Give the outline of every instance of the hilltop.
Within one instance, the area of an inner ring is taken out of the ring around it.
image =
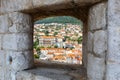
[[[60,23],[65,24],[69,23],[74,24],[82,25],[82,22],[76,18],[69,16],[59,16],[57,17],[51,17],[40,20],[36,21],[35,24],[41,24],[46,23],[44,24],[53,23]]]

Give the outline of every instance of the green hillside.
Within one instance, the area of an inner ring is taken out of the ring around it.
[[[59,16],[57,17],[51,17],[40,20],[36,21],[35,24],[38,24],[47,23],[45,24],[50,23],[60,23],[64,24],[68,23],[75,24],[82,25],[82,22],[76,18],[68,16]]]

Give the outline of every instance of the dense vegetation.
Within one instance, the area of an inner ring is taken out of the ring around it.
[[[44,24],[51,23],[60,23],[64,24],[68,23],[75,24],[82,25],[82,22],[76,18],[68,16],[59,16],[57,17],[51,17],[40,20],[36,21],[35,24],[39,24],[46,23]]]

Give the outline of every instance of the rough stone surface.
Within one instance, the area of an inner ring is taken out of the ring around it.
[[[26,14],[17,12],[13,12],[13,13],[2,15],[0,17],[0,80],[16,80],[15,78],[16,72],[33,67],[33,61],[34,63],[33,54],[33,32],[32,21],[31,16],[30,16]]]
[[[7,33],[8,31],[8,27],[10,27],[10,25],[9,20],[7,15],[3,16],[0,16],[0,33]]]
[[[25,32],[30,33],[34,32],[33,31],[33,27],[31,22],[32,20],[30,15],[26,14],[24,14],[16,12],[17,13],[12,14],[11,12],[9,15],[9,21],[12,22],[12,24],[9,28],[9,30],[12,34],[12,32],[17,33]],[[10,20],[11,20],[12,21],[10,21]]]
[[[33,69],[31,70],[18,72],[17,76],[17,80],[22,80],[20,79],[24,78],[24,80],[70,80],[73,78],[65,74],[67,73],[67,72],[63,70],[55,69],[39,68],[36,69]]]
[[[3,40],[3,49],[8,50],[19,50],[17,51],[26,50],[31,50],[33,46],[32,43],[33,45],[32,38],[31,34],[24,33],[20,33],[18,34],[8,34],[4,35]],[[14,43],[14,44],[13,45],[13,43]],[[29,45],[30,44],[32,45]]]
[[[0,53],[0,80],[16,80],[16,76],[17,76],[17,80],[29,80],[33,79],[38,80],[42,79],[43,80],[71,80],[71,75],[77,76],[75,74],[67,73],[61,70],[60,71],[47,69],[41,69],[26,71],[20,71],[22,70],[30,68],[33,66],[33,58],[32,45],[33,47],[32,38],[32,34],[33,30],[32,23],[33,22],[31,17],[32,15],[34,19],[35,18],[39,16],[37,13],[39,10],[40,12],[41,17],[55,16],[57,11],[57,15],[71,15],[83,20],[85,22],[86,22],[88,14],[87,13],[89,8],[90,8],[88,24],[89,30],[89,34],[87,29],[85,30],[87,30],[84,37],[88,37],[86,38],[84,38],[87,45],[84,46],[85,49],[82,51],[86,51],[86,53],[84,57],[85,62],[86,61],[88,80],[120,80],[120,53],[119,55],[120,49],[119,50],[120,44],[120,13],[120,1],[118,0],[108,0],[108,5],[105,1],[101,3],[98,2],[102,1],[104,0],[50,0],[23,0],[25,1],[17,0],[0,0]],[[88,55],[88,61],[86,57],[87,54],[87,48],[90,53]],[[77,78],[79,80],[80,78],[78,75]],[[91,5],[94,4],[93,6]],[[19,13],[22,12],[24,13]],[[30,15],[27,14],[29,13]]]
[[[120,5],[120,1],[116,0],[109,0],[108,7],[108,34],[109,32],[108,37],[108,50],[107,61],[107,65],[106,70],[107,68],[106,75],[106,80],[120,80],[120,37],[119,39],[120,35],[120,26],[119,28],[120,24],[120,7],[119,9]]]
[[[89,13],[90,13],[89,17],[89,21],[88,26],[89,26],[88,41],[88,51],[89,55],[88,53],[87,70],[87,79],[90,80],[104,80],[105,76],[105,70],[106,66],[105,61],[106,63],[107,46],[107,34],[106,17],[107,19],[106,14],[106,9],[107,5],[105,1],[104,3],[102,3],[95,5],[91,8]]]
[[[102,57],[106,56],[105,55],[106,50],[107,52],[107,35],[106,31],[100,30],[98,32],[97,30],[94,34],[94,43],[93,44],[94,48],[92,49],[94,49],[94,53],[99,56]]]
[[[88,32],[88,42],[87,40],[88,44],[87,43],[88,47],[86,48],[88,48],[88,52],[92,52],[93,50],[93,37],[94,39],[93,35],[94,36],[92,32]],[[96,44],[97,44],[97,43],[96,42]]]
[[[29,68],[33,66],[33,52],[31,51],[23,51],[19,52],[9,51],[6,53],[6,65],[9,66],[10,69],[13,70],[18,71],[23,70]]]
[[[93,54],[88,54],[88,62],[87,66],[88,64],[87,69],[88,80],[103,80],[104,76],[105,68],[105,59],[103,58],[98,58],[92,55]]]
[[[2,47],[3,35],[0,35],[0,50],[1,50],[3,46]]]
[[[2,50],[0,50],[0,67],[4,67],[5,63],[5,52]]]
[[[4,80],[4,76],[5,72],[4,68],[5,66],[5,52],[1,50],[0,51],[0,80]]]
[[[96,5],[91,8],[89,14],[90,12],[89,17],[89,25],[91,25],[89,28],[89,30],[94,30],[104,28],[106,28],[106,11],[107,3],[101,3],[97,5]],[[99,16],[98,17],[98,15],[99,15]]]
[[[90,1],[86,0],[74,0],[76,1],[72,0],[53,0],[55,1],[51,0],[23,0],[25,1],[17,0],[18,1],[14,0],[10,1],[12,0],[0,0],[0,4],[1,2],[0,7],[0,14],[5,13],[17,11],[19,11],[32,12],[38,10],[35,8],[42,9],[44,8],[45,11],[46,9],[49,10],[49,9],[52,10],[59,9],[74,8],[76,4],[73,3],[80,3],[76,5],[79,6],[88,6],[88,5],[96,3],[100,1],[104,1],[102,0],[88,0]]]
[[[5,80],[4,77],[4,73],[5,75],[4,70],[4,69],[0,67],[0,80]]]

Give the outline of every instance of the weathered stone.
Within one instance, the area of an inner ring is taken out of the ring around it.
[[[59,69],[51,69],[47,68],[49,69],[45,68],[36,68],[38,69],[34,69],[23,71],[21,71],[17,73],[17,80],[25,79],[26,80],[71,80],[72,78],[72,77],[67,75],[66,73],[65,75],[66,71]]]
[[[120,68],[119,70],[120,66],[120,63],[116,62],[113,60],[107,60],[107,71],[105,72],[107,72],[106,76],[106,80],[120,80]]]
[[[7,33],[8,31],[8,27],[10,27],[11,23],[11,22],[8,17],[7,15],[3,15],[5,16],[0,16],[0,33]]]
[[[87,46],[88,50],[88,52],[92,52],[93,50],[93,37],[94,39],[93,34],[92,32],[88,32],[88,41],[86,42],[88,42]],[[97,43],[96,42],[96,44],[97,44]]]
[[[94,34],[94,43],[93,44],[94,48],[93,49],[95,54],[102,57],[105,57],[105,51],[107,51],[107,35],[106,31],[100,30],[98,32],[97,30]]]
[[[31,50],[33,47],[33,41],[32,43],[33,36],[32,38],[31,34],[24,33],[20,33],[18,34],[8,34],[4,35],[3,40],[3,49],[6,50],[19,50],[17,51],[24,50]],[[14,44],[13,45],[13,43],[14,43]]]
[[[105,68],[105,59],[103,58],[98,58],[92,55],[93,54],[88,54],[88,59],[87,70],[88,80],[103,80],[104,76]]]
[[[102,29],[103,27],[103,29],[106,28],[106,13],[107,3],[101,3],[99,4],[98,4],[94,6],[90,9],[89,16],[89,26],[90,30]]]
[[[4,66],[5,68],[5,52],[0,50],[0,80],[4,80],[5,71]]]
[[[18,11],[22,11],[31,13],[31,12],[33,13],[34,11],[38,11],[34,9],[39,8],[37,9],[52,10],[59,9],[74,8],[77,2],[78,6],[86,6],[91,5],[100,1],[104,1],[102,0],[88,0],[90,1],[86,0],[75,0],[75,2],[71,0],[53,0],[55,1],[51,0],[23,0],[25,1],[17,0],[18,1],[14,0],[10,1],[12,0],[1,0],[0,4],[1,2],[0,9],[0,14],[12,12]]]
[[[9,17],[13,23],[13,24],[10,28],[9,26],[9,31],[12,32],[27,32],[32,33],[33,32],[32,28],[33,29],[32,23],[32,19],[31,19],[30,15],[25,14],[16,12],[13,14],[11,13],[10,15],[9,13]]]
[[[9,51],[6,53],[6,64],[8,67],[7,68],[11,70],[17,71],[29,68],[33,66],[33,60],[34,62],[33,57],[33,52],[31,51],[23,51],[19,52]]]
[[[17,39],[17,42],[18,46],[17,44],[18,50],[32,50],[33,48],[33,38],[32,34],[28,34],[26,33],[24,34],[25,33],[16,35]]]
[[[87,5],[94,4],[101,1],[101,0],[74,0],[75,3],[79,6],[83,6]],[[84,3],[82,2],[84,1]]]
[[[35,8],[39,8],[43,7],[42,10],[46,10],[44,9],[49,8],[49,10],[62,9],[73,7],[72,6],[71,0],[53,0],[55,1],[51,0],[33,0],[34,9]],[[59,6],[56,6],[57,5]],[[50,9],[50,7],[51,7],[51,8]]]
[[[5,65],[5,51],[1,50],[0,51],[0,67],[4,67]]]
[[[107,61],[107,65],[106,70],[107,68],[106,75],[106,80],[120,80],[120,37],[119,39],[120,35],[120,7],[119,9],[120,5],[120,1],[116,0],[109,0],[108,7],[108,34],[109,32],[108,39],[108,50]]]
[[[3,38],[1,34],[0,37],[0,50],[1,50],[3,46],[2,45]]]
[[[6,34],[8,35],[4,35],[3,40],[3,49],[8,50],[6,49],[17,50],[17,46],[16,35],[14,34]],[[14,44],[13,45],[13,43],[14,43]]]
[[[3,67],[0,67],[0,80],[6,80],[4,78],[5,72]]]
[[[13,12],[16,11],[25,10],[33,7],[32,4],[32,0],[23,0],[25,1],[17,0],[18,1],[14,0],[10,1],[12,0],[1,0],[1,4],[0,8],[1,12],[7,13],[13,11]]]

